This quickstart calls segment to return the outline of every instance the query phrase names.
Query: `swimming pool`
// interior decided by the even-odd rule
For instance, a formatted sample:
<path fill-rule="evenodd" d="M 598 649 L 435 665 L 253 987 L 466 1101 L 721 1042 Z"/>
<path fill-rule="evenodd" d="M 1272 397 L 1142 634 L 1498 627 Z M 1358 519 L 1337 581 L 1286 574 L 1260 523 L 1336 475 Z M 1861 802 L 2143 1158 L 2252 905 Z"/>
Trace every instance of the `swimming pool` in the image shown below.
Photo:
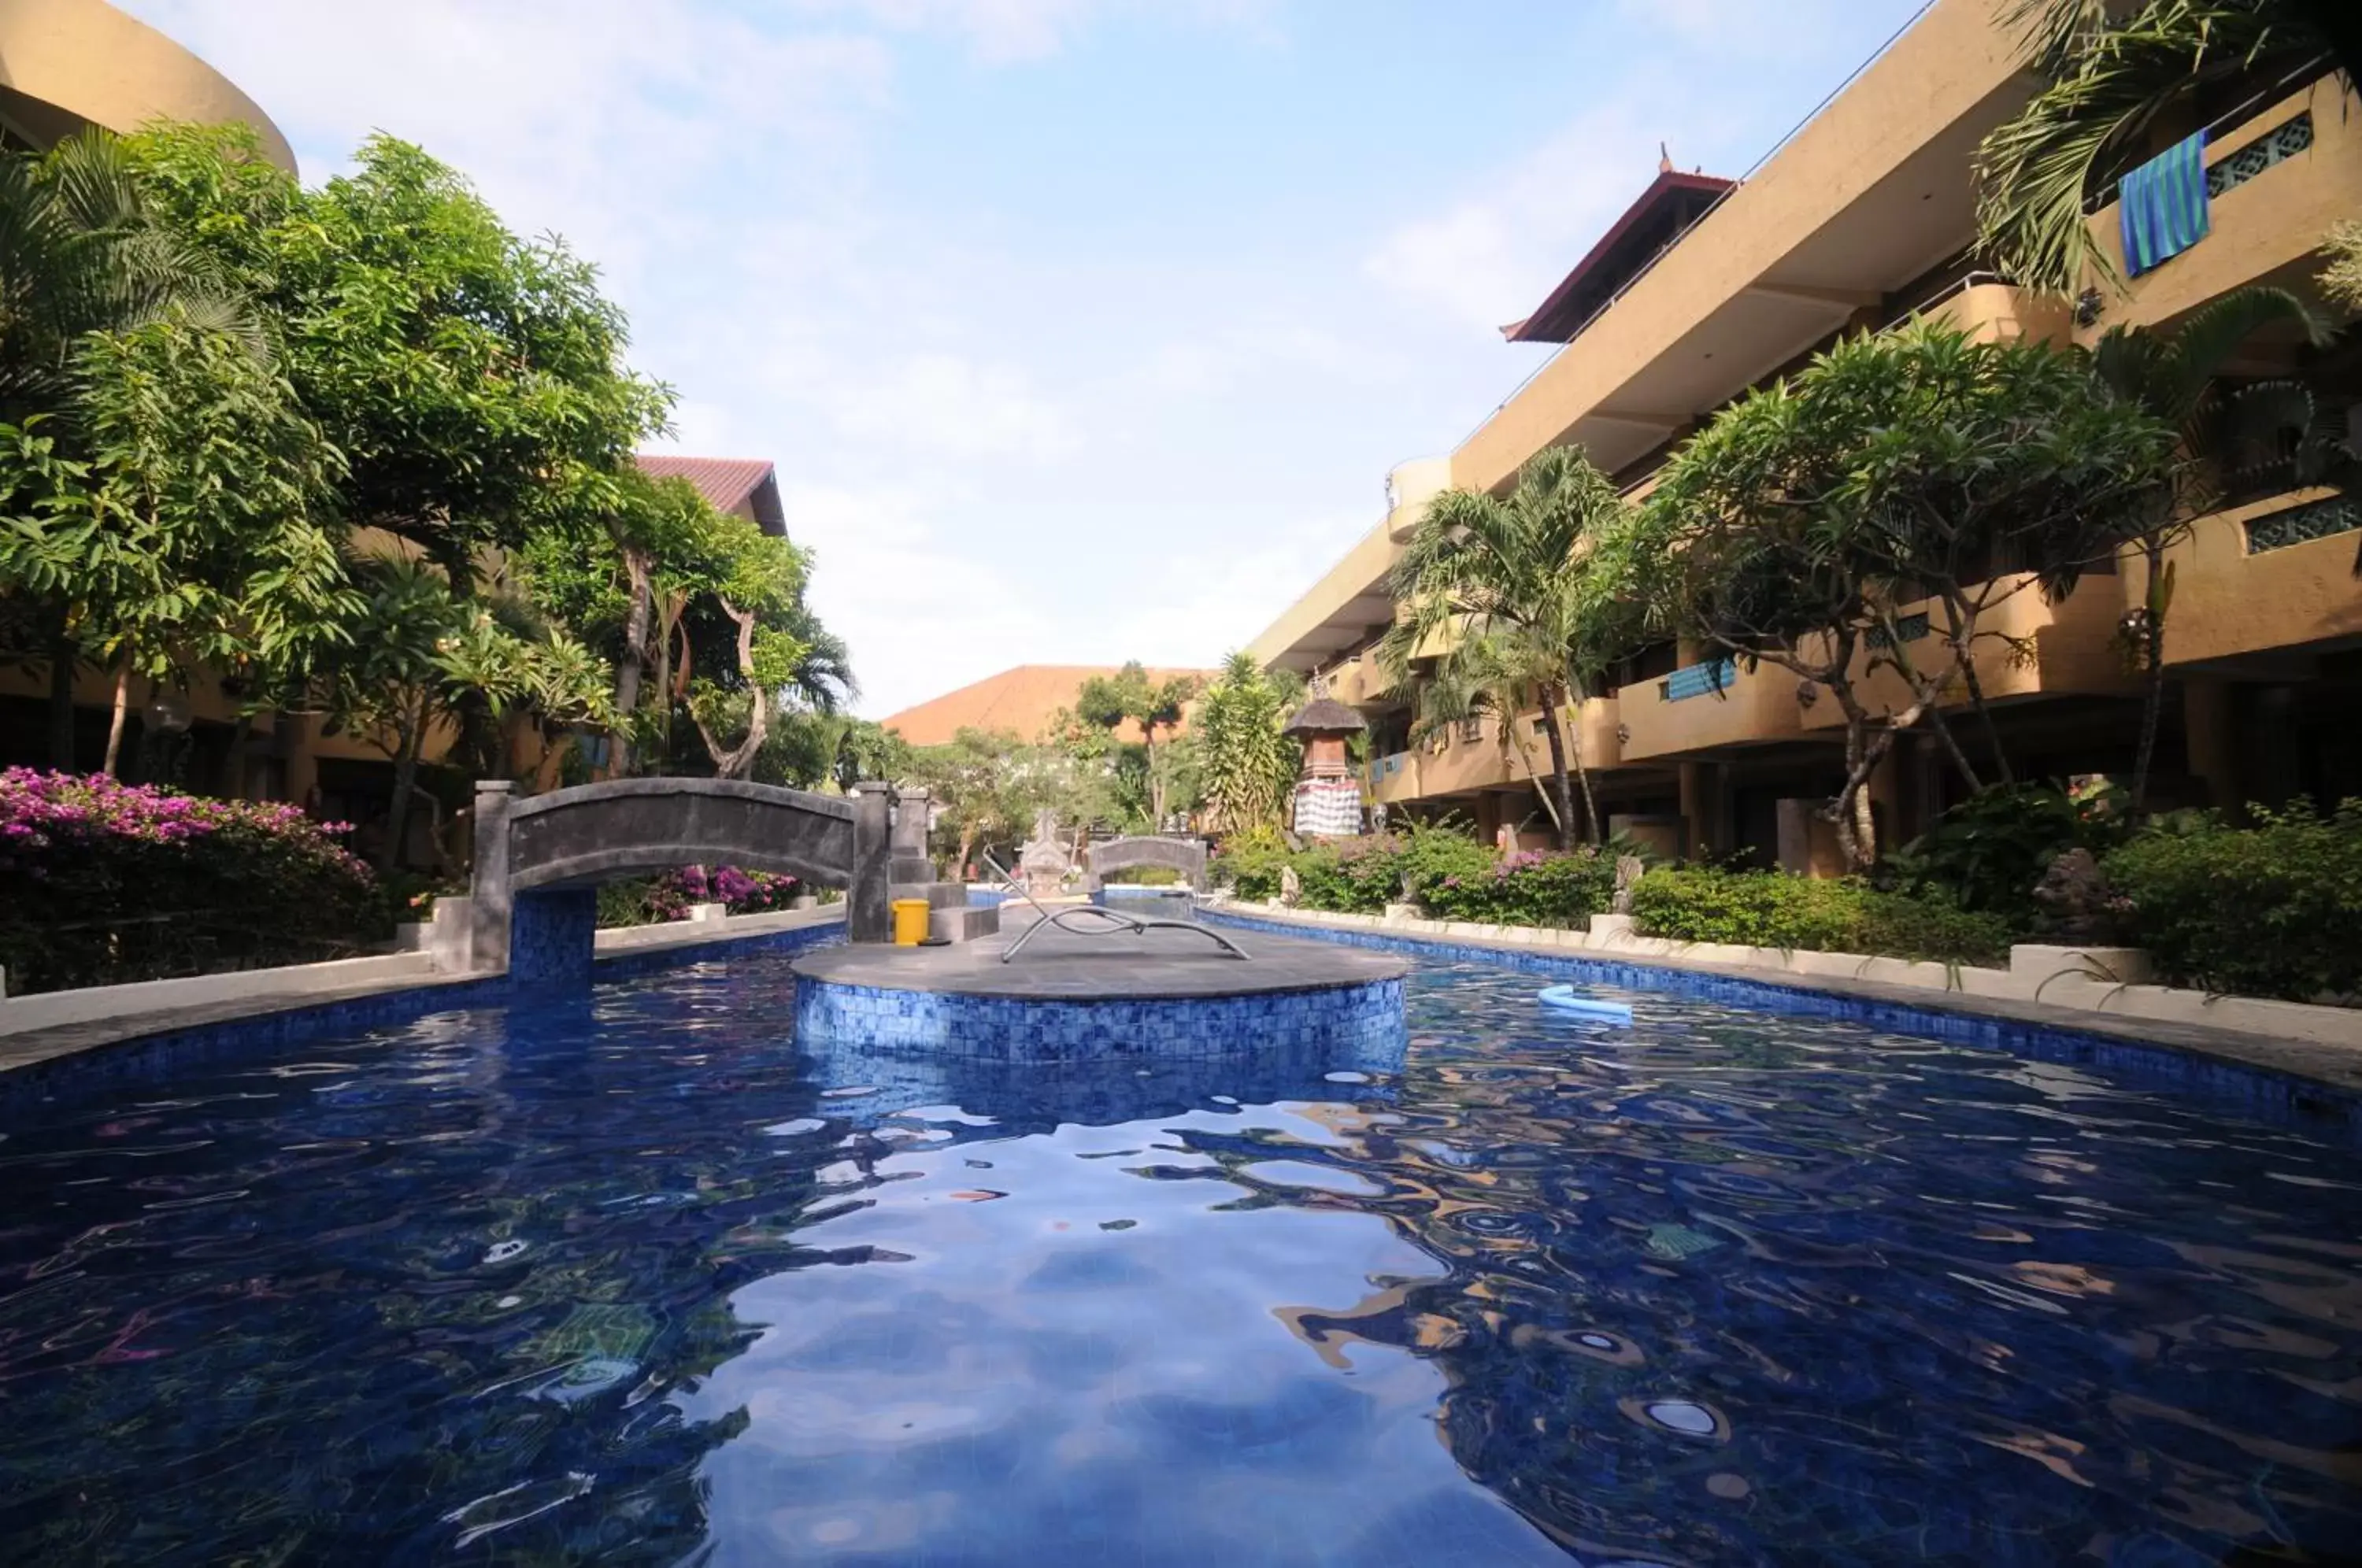
<path fill-rule="evenodd" d="M 1532 977 L 1473 963 L 1428 963 L 1410 981 L 1408 1051 L 1394 1072 L 1299 1061 L 1005 1068 L 798 1053 L 785 958 L 761 955 L 612 985 L 578 1002 L 449 1014 L 261 1062 L 215 1064 L 104 1096 L 0 1143 L 0 1562 L 1090 1563 L 2217 1562 L 2236 1550 L 2341 1551 L 2362 1525 L 2362 1154 L 2215 1098 L 1997 1053 L 1634 991 L 1635 1027 L 1606 1032 L 1545 1015 Z"/>

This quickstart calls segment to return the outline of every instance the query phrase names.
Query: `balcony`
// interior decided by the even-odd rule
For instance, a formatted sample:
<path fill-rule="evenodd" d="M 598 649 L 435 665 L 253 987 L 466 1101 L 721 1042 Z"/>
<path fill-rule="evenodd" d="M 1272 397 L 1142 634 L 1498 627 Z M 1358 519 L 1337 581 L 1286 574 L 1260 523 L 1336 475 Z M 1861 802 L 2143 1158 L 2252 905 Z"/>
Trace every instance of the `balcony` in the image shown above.
<path fill-rule="evenodd" d="M 2046 602 L 2030 580 L 1978 618 L 1979 640 L 1974 654 L 1977 679 L 1989 702 L 2041 696 L 2082 695 L 2115 696 L 2136 694 L 2140 685 L 2114 640 L 2126 602 L 2124 577 L 2087 574 L 2072 595 L 2056 604 Z M 1928 605 L 1903 618 L 1898 625 L 1915 666 L 1935 673 L 1948 668 L 1951 656 L 1939 638 L 1951 624 L 1939 606 Z M 1873 649 L 1859 649 L 1853 668 L 1857 693 L 1872 713 L 1906 709 L 1915 699 L 1908 683 L 1892 668 L 1868 669 Z M 1836 701 L 1824 691 L 1804 716 L 1807 732 L 1840 731 L 1845 717 Z M 1965 686 L 1956 686 L 1942 703 L 1948 712 L 1969 704 Z"/>
<path fill-rule="evenodd" d="M 2062 344 L 2072 338 L 2072 312 L 2070 303 L 2014 288 L 1987 274 L 1975 273 L 1963 280 L 1956 288 L 1911 313 L 1915 317 L 1947 325 L 1981 344 L 2031 339 Z"/>
<path fill-rule="evenodd" d="M 1497 720 L 1487 718 L 1452 728 L 1446 741 L 1371 760 L 1363 776 L 1371 799 L 1386 804 L 1521 786 L 1550 770 L 1548 738 L 1538 728 L 1538 713 L 1518 716 L 1518 736 L 1531 760 L 1530 771 L 1517 745 L 1502 745 Z M 1594 698 L 1584 703 L 1572 736 L 1580 746 L 1583 765 L 1595 773 L 1622 767 L 1624 749 L 1618 734 L 1618 704 L 1614 698 Z"/>
<path fill-rule="evenodd" d="M 2362 636 L 2362 586 L 2351 574 L 2362 536 L 2362 502 L 2334 490 L 2314 488 L 2272 497 L 2202 520 L 2168 555 L 2175 569 L 2175 593 L 2166 625 L 2166 657 L 2169 665 L 2181 666 L 2262 654 Z M 2141 592 L 2136 572 L 2126 587 L 2129 594 Z"/>
<path fill-rule="evenodd" d="M 2187 249 L 2165 260 L 2135 281 L 2130 299 L 2110 298 L 2099 320 L 2076 333 L 2088 345 L 2108 327 L 2165 323 L 2233 288 L 2269 279 L 2303 283 L 2318 267 L 2315 250 L 2329 226 L 2354 215 L 2354 192 L 2362 189 L 2362 104 L 2334 73 L 2295 91 L 2238 126 L 2207 149 L 2210 232 Z M 2118 204 L 2111 201 L 2090 220 L 2097 246 L 2121 271 L 2124 263 Z"/>
<path fill-rule="evenodd" d="M 1620 764 L 1671 760 L 1797 737 L 1803 729 L 1803 711 L 1796 698 L 1798 678 L 1774 666 L 1763 665 L 1749 672 L 1727 657 L 1689 665 L 1662 679 L 1623 687 L 1616 702 L 1626 734 L 1616 752 Z"/>

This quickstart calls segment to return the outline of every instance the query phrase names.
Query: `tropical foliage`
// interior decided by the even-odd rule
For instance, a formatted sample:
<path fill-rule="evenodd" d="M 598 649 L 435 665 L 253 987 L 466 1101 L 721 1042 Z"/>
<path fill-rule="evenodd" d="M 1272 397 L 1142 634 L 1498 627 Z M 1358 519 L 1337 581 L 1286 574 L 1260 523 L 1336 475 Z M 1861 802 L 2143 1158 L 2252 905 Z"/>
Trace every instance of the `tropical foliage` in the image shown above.
<path fill-rule="evenodd" d="M 1450 710 L 1464 715 L 1485 710 L 1508 719 L 1535 707 L 1549 752 L 1549 794 L 1562 849 L 1600 830 L 1573 711 L 1599 689 L 1606 666 L 1630 650 L 1630 628 L 1611 613 L 1615 601 L 1595 591 L 1588 564 L 1600 536 L 1618 525 L 1627 509 L 1611 481 L 1578 449 L 1551 447 L 1525 464 L 1507 498 L 1464 490 L 1447 491 L 1430 502 L 1391 573 L 1391 586 L 1403 613 L 1377 647 L 1381 665 L 1398 684 L 1418 684 L 1431 686 Z M 1578 784 L 1584 810 L 1578 820 L 1569 772 Z M 1429 707 L 1430 723 L 1444 711 Z"/>
<path fill-rule="evenodd" d="M 2113 889 L 2131 901 L 2131 933 L 2172 980 L 2220 992 L 2310 1001 L 2326 999 L 2362 1004 L 2362 945 L 2353 935 L 2362 925 L 2362 800 L 2348 800 L 2325 816 L 2301 807 L 2279 812 L 2250 806 L 2253 826 L 2235 827 L 2210 814 L 2157 823 L 2106 856 L 2102 866 Z"/>
<path fill-rule="evenodd" d="M 1827 951 L 1977 965 L 2005 963 L 2012 937 L 2011 926 L 1997 915 L 1965 911 L 1940 898 L 1880 891 L 1857 879 L 1814 879 L 1784 873 L 1683 867 L 1651 869 L 1632 885 L 1634 926 L 1643 934 L 1675 940 L 1806 951 Z"/>
<path fill-rule="evenodd" d="M 1197 742 L 1205 825 L 1216 832 L 1233 834 L 1282 827 L 1293 783 L 1299 770 L 1299 746 L 1281 732 L 1301 693 L 1295 681 L 1264 669 L 1252 654 L 1241 651 L 1227 656 L 1220 676 L 1207 687 L 1196 709 L 1192 733 Z"/>
<path fill-rule="evenodd" d="M 1773 664 L 1835 701 L 1845 719 L 1845 778 L 1830 812 L 1850 865 L 1865 871 L 1877 858 L 1875 829 L 1863 787 L 1902 731 L 1926 723 L 1970 789 L 1982 788 L 1986 776 L 1953 733 L 1943 704 L 1957 687 L 1981 717 L 1994 776 L 2011 778 L 1977 670 L 1993 608 L 2022 591 L 2058 598 L 2145 527 L 2150 497 L 2172 474 L 2174 431 L 2101 382 L 2085 356 L 2032 342 L 1980 343 L 1938 324 L 1845 340 L 1795 375 L 1727 407 L 1674 455 L 1630 534 L 1631 576 L 1652 599 L 1661 622 L 1749 664 Z M 1905 697 L 1882 703 L 1867 688 L 1882 670 L 1897 677 Z M 1904 625 L 1917 605 L 1926 630 Z"/>
<path fill-rule="evenodd" d="M 2155 130 L 2191 117 L 2191 109 L 2225 83 L 2278 81 L 2354 43 L 2351 7 L 2333 0 L 2145 0 L 2128 8 L 2102 0 L 2015 0 L 2003 17 L 2019 33 L 2025 65 L 2042 84 L 2024 109 L 1987 135 L 1976 156 L 1980 245 L 1990 262 L 2014 282 L 2057 294 L 2072 295 L 2093 281 L 2122 287 L 2115 266 L 2094 241 L 2087 215 L 2092 203 L 2147 155 Z"/>
<path fill-rule="evenodd" d="M 292 806 L 202 799 L 114 780 L 14 768 L 0 773 L 0 955 L 11 994 L 153 978 L 225 967 L 307 961 L 349 955 L 391 928 L 370 870 L 341 845 L 342 824 L 314 823 Z"/>

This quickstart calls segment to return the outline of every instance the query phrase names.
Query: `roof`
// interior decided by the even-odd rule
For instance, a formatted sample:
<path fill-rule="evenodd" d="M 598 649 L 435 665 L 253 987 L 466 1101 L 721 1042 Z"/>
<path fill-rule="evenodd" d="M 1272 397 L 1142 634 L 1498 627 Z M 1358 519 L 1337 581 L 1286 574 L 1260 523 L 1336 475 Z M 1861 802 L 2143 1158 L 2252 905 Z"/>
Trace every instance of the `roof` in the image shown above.
<path fill-rule="evenodd" d="M 1112 678 L 1120 672 L 1118 666 L 1029 665 L 1017 667 L 897 712 L 881 721 L 883 727 L 899 731 L 912 745 L 948 744 L 959 729 L 1010 732 L 1029 742 L 1042 738 L 1054 712 L 1073 706 L 1083 683 L 1093 677 Z M 1183 668 L 1153 668 L 1146 673 L 1159 682 L 1179 675 L 1211 679 L 1218 671 Z M 1121 738 L 1136 742 L 1140 738 L 1137 727 L 1127 721 L 1116 732 Z"/>
<path fill-rule="evenodd" d="M 1730 180 L 1661 167 L 1655 179 L 1530 315 L 1500 330 L 1508 341 L 1565 343 L 1580 333 L 1592 318 L 1668 248 L 1736 183 Z"/>
<path fill-rule="evenodd" d="M 1284 726 L 1283 734 L 1348 734 L 1361 732 L 1367 728 L 1366 723 L 1356 710 L 1321 694 L 1308 702 Z"/>
<path fill-rule="evenodd" d="M 722 458 L 665 454 L 636 454 L 634 459 L 642 471 L 655 478 L 686 478 L 717 510 L 750 516 L 767 535 L 785 536 L 786 522 L 772 462 L 763 459 Z"/>

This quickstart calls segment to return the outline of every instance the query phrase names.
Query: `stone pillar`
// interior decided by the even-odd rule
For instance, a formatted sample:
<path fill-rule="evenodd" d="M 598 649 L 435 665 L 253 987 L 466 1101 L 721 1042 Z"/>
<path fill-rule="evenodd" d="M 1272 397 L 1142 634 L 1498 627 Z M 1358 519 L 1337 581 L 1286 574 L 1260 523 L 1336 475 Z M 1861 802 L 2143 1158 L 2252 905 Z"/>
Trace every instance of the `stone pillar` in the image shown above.
<path fill-rule="evenodd" d="M 1718 853 L 1723 849 L 1722 766 L 1708 761 L 1683 761 L 1677 765 L 1680 809 L 1685 826 L 1684 856 L 1696 859 Z"/>
<path fill-rule="evenodd" d="M 2187 772 L 2204 785 L 2210 805 L 2226 812 L 2236 812 L 2243 804 L 2234 703 L 2234 687 L 2221 679 L 2191 676 L 2181 678 Z"/>
<path fill-rule="evenodd" d="M 480 973 L 498 973 L 509 968 L 513 899 L 510 884 L 509 850 L 509 813 L 515 786 L 509 780 L 479 780 L 473 808 L 473 845 L 468 944 L 469 970 Z"/>
<path fill-rule="evenodd" d="M 892 938 L 889 880 L 893 845 L 890 818 L 891 787 L 884 781 L 863 781 L 854 786 L 854 832 L 853 864 L 847 889 L 847 939 L 854 943 L 889 943 Z"/>
<path fill-rule="evenodd" d="M 586 989 L 590 982 L 594 959 L 597 905 L 596 889 L 564 888 L 529 890 L 515 896 L 508 929 L 511 934 L 508 973 L 514 985 Z"/>
<path fill-rule="evenodd" d="M 889 881 L 891 886 L 931 884 L 937 879 L 926 843 L 930 816 L 930 795 L 924 787 L 896 790 Z"/>

